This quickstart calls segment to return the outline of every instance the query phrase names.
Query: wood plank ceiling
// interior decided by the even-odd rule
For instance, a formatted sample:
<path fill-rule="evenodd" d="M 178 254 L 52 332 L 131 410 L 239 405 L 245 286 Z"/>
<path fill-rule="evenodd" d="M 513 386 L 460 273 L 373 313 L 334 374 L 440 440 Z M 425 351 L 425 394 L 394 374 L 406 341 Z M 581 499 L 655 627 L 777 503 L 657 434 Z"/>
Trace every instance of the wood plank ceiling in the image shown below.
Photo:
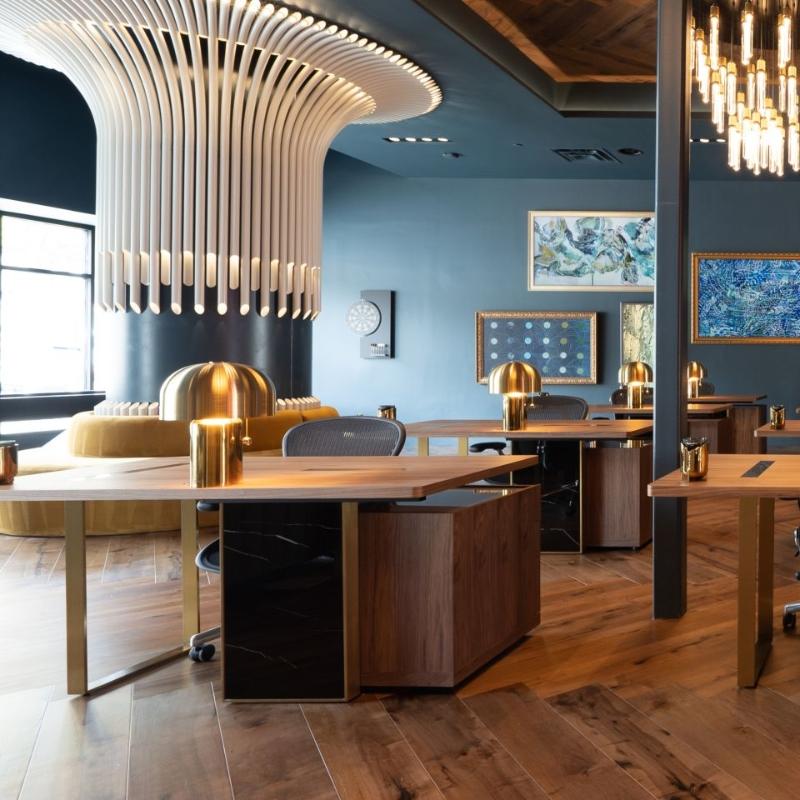
<path fill-rule="evenodd" d="M 493 27 L 556 82 L 651 83 L 655 81 L 656 47 L 656 0 L 461 0 Z"/>

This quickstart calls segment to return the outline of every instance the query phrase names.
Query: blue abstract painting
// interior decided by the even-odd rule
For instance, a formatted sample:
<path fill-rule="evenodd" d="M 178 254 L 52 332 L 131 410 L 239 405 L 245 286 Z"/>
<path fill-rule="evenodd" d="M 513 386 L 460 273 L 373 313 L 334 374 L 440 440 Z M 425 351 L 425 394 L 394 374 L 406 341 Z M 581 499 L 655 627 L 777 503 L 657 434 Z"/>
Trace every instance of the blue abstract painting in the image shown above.
<path fill-rule="evenodd" d="M 489 372 L 496 366 L 508 361 L 523 361 L 535 367 L 546 384 L 597 384 L 596 347 L 596 312 L 534 312 L 488 311 L 476 313 L 476 326 L 477 380 L 483 384 L 487 381 Z"/>
<path fill-rule="evenodd" d="M 693 293 L 692 342 L 697 343 L 718 341 L 745 343 L 766 343 L 800 339 L 800 257 L 794 255 L 724 254 L 694 254 L 692 262 Z"/>
<path fill-rule="evenodd" d="M 530 212 L 529 290 L 589 290 L 644 291 L 653 289 L 655 274 L 655 219 L 652 214 L 616 212 L 605 213 L 575 212 Z"/>

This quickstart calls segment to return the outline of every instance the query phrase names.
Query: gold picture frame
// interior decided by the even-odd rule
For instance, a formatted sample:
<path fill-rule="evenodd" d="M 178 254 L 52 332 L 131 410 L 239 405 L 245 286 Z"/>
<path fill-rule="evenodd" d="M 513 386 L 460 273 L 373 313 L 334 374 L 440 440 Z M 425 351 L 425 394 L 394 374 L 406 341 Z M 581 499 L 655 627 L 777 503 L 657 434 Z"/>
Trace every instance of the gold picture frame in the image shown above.
<path fill-rule="evenodd" d="M 475 317 L 476 367 L 476 381 L 481 384 L 488 383 L 488 366 L 486 341 L 486 325 L 494 322 L 509 321 L 513 324 L 520 320 L 525 327 L 514 331 L 514 338 L 521 337 L 520 341 L 513 342 L 512 359 L 508 357 L 509 350 L 505 350 L 502 360 L 498 357 L 496 364 L 508 360 L 521 360 L 539 369 L 544 385 L 598 384 L 597 357 L 597 312 L 569 311 L 477 311 Z M 564 361 L 565 375 L 548 374 L 546 365 L 534 354 L 535 342 L 525 342 L 526 333 L 530 332 L 532 340 L 546 332 L 545 323 L 560 322 L 582 319 L 587 323 L 584 329 L 589 341 L 580 343 Z M 542 328 L 537 330 L 536 321 L 542 322 Z M 578 374 L 581 369 L 585 370 L 585 376 Z"/>
<path fill-rule="evenodd" d="M 800 344 L 800 336 L 757 336 L 701 335 L 700 307 L 701 303 L 699 282 L 701 261 L 791 261 L 796 262 L 798 281 L 800 281 L 800 253 L 727 252 L 692 252 L 691 270 L 691 343 L 700 345 L 711 344 Z M 753 315 L 760 320 L 764 319 L 764 314 L 757 311 Z M 780 312 L 781 319 L 785 319 L 786 315 Z M 760 282 L 760 286 L 764 288 L 764 282 Z"/>
<path fill-rule="evenodd" d="M 527 274 L 529 291 L 573 291 L 632 292 L 645 293 L 654 291 L 655 254 L 654 249 L 654 228 L 653 233 L 653 255 L 646 258 L 653 263 L 649 265 L 654 277 L 643 284 L 632 285 L 623 282 L 611 284 L 579 284 L 569 283 L 547 284 L 536 280 L 536 220 L 544 217 L 557 218 L 594 218 L 631 220 L 629 219 L 654 220 L 656 212 L 650 211 L 564 211 L 560 210 L 548 211 L 528 211 L 528 255 Z"/>

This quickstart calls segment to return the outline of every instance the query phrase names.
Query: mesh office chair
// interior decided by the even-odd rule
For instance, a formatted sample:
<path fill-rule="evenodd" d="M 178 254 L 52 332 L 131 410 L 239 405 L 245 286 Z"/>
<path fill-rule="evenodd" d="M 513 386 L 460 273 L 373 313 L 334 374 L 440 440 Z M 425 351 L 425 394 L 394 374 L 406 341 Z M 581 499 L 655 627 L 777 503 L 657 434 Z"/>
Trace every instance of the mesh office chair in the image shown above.
<path fill-rule="evenodd" d="M 627 406 L 627 388 L 618 388 L 610 396 L 609 402 L 613 405 Z M 643 388 L 642 395 L 643 405 L 652 405 L 653 401 L 654 391 L 652 387 L 646 387 Z"/>
<path fill-rule="evenodd" d="M 405 427 L 397 421 L 380 418 L 364 417 L 338 417 L 305 422 L 291 428 L 283 437 L 282 448 L 283 456 L 398 456 L 402 450 L 406 439 Z M 215 646 L 209 642 L 219 637 L 221 628 L 216 627 L 191 636 L 189 656 L 196 661 L 208 661 L 215 655 Z M 200 550 L 195 560 L 199 569 L 214 573 L 220 573 L 220 540 L 216 539 Z M 199 509 L 206 510 L 213 504 L 198 504 Z"/>

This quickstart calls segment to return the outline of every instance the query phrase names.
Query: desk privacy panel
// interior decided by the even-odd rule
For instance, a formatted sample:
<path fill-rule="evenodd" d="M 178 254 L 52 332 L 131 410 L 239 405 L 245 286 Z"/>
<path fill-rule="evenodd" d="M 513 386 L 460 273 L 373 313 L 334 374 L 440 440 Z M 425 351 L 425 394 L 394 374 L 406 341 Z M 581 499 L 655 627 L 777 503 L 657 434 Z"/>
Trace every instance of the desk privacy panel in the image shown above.
<path fill-rule="evenodd" d="M 476 378 L 479 383 L 487 383 L 489 373 L 497 365 L 508 361 L 519 360 L 534 366 L 540 373 L 544 384 L 597 384 L 597 314 L 593 312 L 533 312 L 511 311 L 481 311 L 476 313 Z"/>
<path fill-rule="evenodd" d="M 331 141 L 350 122 L 384 123 L 427 113 L 441 102 L 441 92 L 432 78 L 406 57 L 362 35 L 277 4 L 248 0 L 1 0 L 0 5 L 0 50 L 64 73 L 79 89 L 93 113 L 98 135 L 96 262 L 95 300 L 103 309 L 161 311 L 161 288 L 166 286 L 171 311 L 182 312 L 182 287 L 193 286 L 193 308 L 200 314 L 209 306 L 224 314 L 234 302 L 240 311 L 314 318 L 320 313 L 320 264 L 323 163 Z"/>

